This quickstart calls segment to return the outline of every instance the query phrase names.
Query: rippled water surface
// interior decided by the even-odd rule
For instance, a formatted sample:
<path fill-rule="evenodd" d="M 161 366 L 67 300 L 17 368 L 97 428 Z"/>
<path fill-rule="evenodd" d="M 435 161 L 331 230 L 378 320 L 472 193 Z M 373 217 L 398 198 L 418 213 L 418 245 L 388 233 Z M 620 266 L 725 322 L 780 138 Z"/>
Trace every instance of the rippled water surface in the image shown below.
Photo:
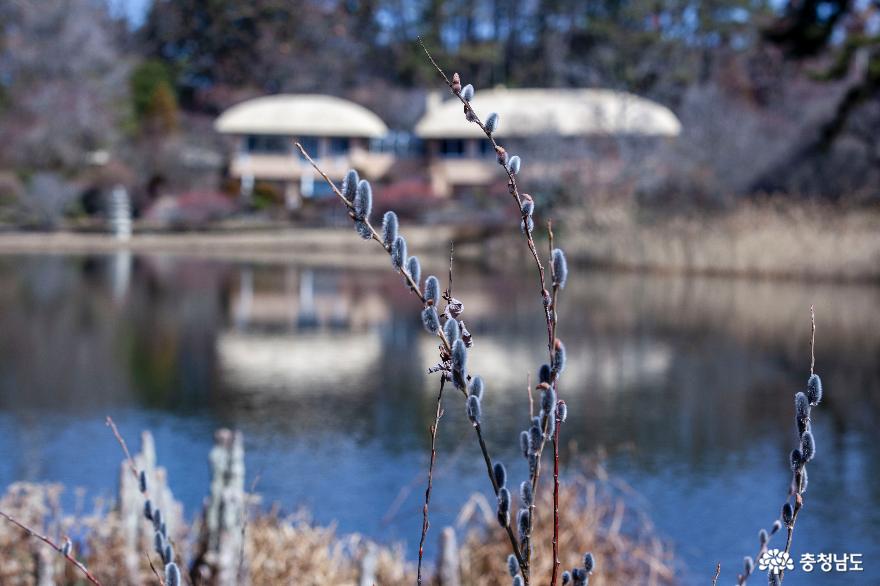
<path fill-rule="evenodd" d="M 134 444 L 141 429 L 151 429 L 174 491 L 193 515 L 208 489 L 207 455 L 215 428 L 234 425 L 246 433 L 248 477 L 259 475 L 258 493 L 288 510 L 307 506 L 316 520 L 404 544 L 413 556 L 417 546 L 427 440 L 437 387 L 425 371 L 435 360 L 436 344 L 421 332 L 416 304 L 391 272 L 127 255 L 98 257 L 29 256 L 0 258 L 0 487 L 18 480 L 51 481 L 88 489 L 90 496 L 114 495 L 120 454 L 102 419 L 111 413 Z M 758 530 L 776 518 L 788 486 L 787 454 L 794 444 L 792 397 L 809 375 L 809 305 L 814 302 L 819 320 L 815 365 L 825 382 L 827 399 L 813 414 L 819 454 L 811 466 L 806 508 L 799 519 L 793 552 L 863 553 L 864 574 L 797 574 L 796 584 L 871 584 L 880 582 L 880 455 L 877 429 L 880 398 L 880 288 L 874 286 L 646 276 L 577 270 L 562 298 L 560 335 L 568 342 L 569 364 L 560 390 L 571 411 L 565 432 L 580 454 L 602 453 L 611 476 L 632 487 L 629 504 L 644 511 L 676 551 L 683 583 L 707 584 L 719 560 L 730 583 L 743 555 L 755 554 Z M 521 477 L 516 441 L 524 422 L 526 377 L 545 357 L 543 322 L 530 273 L 491 273 L 459 267 L 454 294 L 465 302 L 465 316 L 476 341 L 469 365 L 489 382 L 484 408 L 489 446 Z M 452 522 L 470 492 L 487 489 L 482 463 L 459 402 L 450 402 L 441 425 L 433 527 Z M 583 465 L 570 446 L 566 459 L 570 468 Z M 442 260 L 427 268 L 443 272 Z"/>

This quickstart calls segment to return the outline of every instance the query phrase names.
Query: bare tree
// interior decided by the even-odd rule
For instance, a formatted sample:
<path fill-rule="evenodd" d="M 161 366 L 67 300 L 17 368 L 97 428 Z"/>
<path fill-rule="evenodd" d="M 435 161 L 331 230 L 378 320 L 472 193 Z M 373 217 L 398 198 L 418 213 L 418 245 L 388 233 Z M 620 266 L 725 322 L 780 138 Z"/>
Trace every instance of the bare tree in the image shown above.
<path fill-rule="evenodd" d="M 0 133 L 4 138 L 0 148 L 0 161 L 27 168 L 69 169 L 82 166 L 87 152 L 111 147 L 120 135 L 125 107 L 128 67 L 121 54 L 114 32 L 116 25 L 108 15 L 106 3 L 95 0 L 44 0 L 37 2 L 22 0 L 4 0 L 0 5 L 0 88 L 5 96 L 6 109 L 0 111 Z"/>

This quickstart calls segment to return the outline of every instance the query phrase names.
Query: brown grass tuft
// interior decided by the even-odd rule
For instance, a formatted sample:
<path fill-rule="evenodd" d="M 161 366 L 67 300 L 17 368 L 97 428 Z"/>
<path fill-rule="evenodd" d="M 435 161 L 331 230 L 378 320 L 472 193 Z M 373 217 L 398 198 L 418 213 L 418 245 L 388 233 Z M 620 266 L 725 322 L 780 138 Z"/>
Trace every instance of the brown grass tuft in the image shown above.
<path fill-rule="evenodd" d="M 596 559 L 596 569 L 589 583 L 596 586 L 618 584 L 664 585 L 674 583 L 673 557 L 670 548 L 657 537 L 649 520 L 634 510 L 626 507 L 621 496 L 615 494 L 607 482 L 578 477 L 560 485 L 560 526 L 559 530 L 560 572 L 581 565 L 584 553 L 592 552 Z M 476 521 L 466 538 L 462 556 L 462 583 L 471 586 L 508 586 L 511 581 L 506 569 L 506 561 L 509 550 L 506 534 L 499 528 L 492 514 L 493 509 L 478 496 L 471 499 L 462 512 L 462 522 Z M 538 517 L 533 536 L 532 579 L 539 584 L 549 579 L 552 567 L 552 491 L 539 491 Z"/>

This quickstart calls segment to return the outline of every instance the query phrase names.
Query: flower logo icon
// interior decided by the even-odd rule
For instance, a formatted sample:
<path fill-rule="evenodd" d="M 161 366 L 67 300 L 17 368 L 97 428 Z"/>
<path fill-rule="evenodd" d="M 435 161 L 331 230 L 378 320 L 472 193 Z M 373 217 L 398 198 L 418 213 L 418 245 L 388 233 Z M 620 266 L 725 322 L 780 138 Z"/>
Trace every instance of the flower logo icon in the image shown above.
<path fill-rule="evenodd" d="M 778 574 L 785 570 L 793 570 L 794 566 L 793 562 L 788 553 L 777 549 L 771 549 L 762 554 L 759 560 L 759 570 L 768 570 L 774 574 Z"/>

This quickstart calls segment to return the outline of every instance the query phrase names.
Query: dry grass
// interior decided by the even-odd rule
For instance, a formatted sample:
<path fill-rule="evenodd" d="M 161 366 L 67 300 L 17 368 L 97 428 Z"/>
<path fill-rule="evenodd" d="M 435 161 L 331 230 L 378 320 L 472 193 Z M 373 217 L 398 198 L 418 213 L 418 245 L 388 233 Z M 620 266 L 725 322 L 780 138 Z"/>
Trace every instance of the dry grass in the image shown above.
<path fill-rule="evenodd" d="M 0 509 L 16 517 L 20 522 L 41 532 L 58 535 L 58 525 L 46 521 L 57 517 L 59 497 L 63 490 L 60 485 L 46 485 L 38 486 L 16 483 L 9 487 L 7 492 L 0 501 Z M 0 584 L 12 586 L 28 586 L 35 583 L 40 557 L 39 548 L 49 548 L 34 539 L 26 539 L 20 530 L 4 522 L 0 530 Z M 64 563 L 59 556 L 48 558 L 60 569 Z"/>
<path fill-rule="evenodd" d="M 273 510 L 253 515 L 247 524 L 245 549 L 252 585 L 357 586 L 364 557 L 370 554 L 375 560 L 376 583 L 381 586 L 410 586 L 415 583 L 415 565 L 406 561 L 402 548 L 377 544 L 360 535 L 338 535 L 333 527 L 316 526 L 305 513 L 285 517 Z M 624 505 L 622 497 L 611 490 L 609 481 L 580 478 L 562 486 L 560 500 L 562 523 L 560 530 L 560 549 L 564 568 L 576 564 L 584 551 L 591 551 L 597 556 L 597 571 L 590 584 L 668 584 L 673 582 L 673 559 L 669 548 L 659 540 L 648 521 Z M 71 535 L 75 553 L 104 584 L 123 585 L 132 584 L 125 572 L 126 552 L 119 515 L 105 503 L 99 500 L 88 513 L 79 505 L 74 513 L 62 513 L 58 504 L 63 488 L 59 485 L 15 483 L 0 500 L 1 509 L 54 537 Z M 489 506 L 483 497 L 477 494 L 465 505 L 458 521 L 467 533 L 460 553 L 463 586 L 506 586 L 511 582 L 505 567 L 510 544 L 494 518 L 494 506 Z M 42 558 L 42 572 L 48 565 L 56 584 L 79 584 L 82 577 L 56 553 L 35 540 L 23 539 L 20 530 L 3 523 L 0 528 L 0 584 L 12 586 L 37 586 Z M 550 491 L 543 491 L 546 500 L 540 505 L 533 561 L 536 577 L 550 576 Z M 143 559 L 139 584 L 157 584 L 143 551 L 136 553 Z M 194 528 L 183 529 L 177 541 L 178 555 L 187 551 Z M 436 577 L 425 582 L 436 585 Z M 436 555 L 436 543 L 430 546 Z"/>
<path fill-rule="evenodd" d="M 246 549 L 253 585 L 296 584 L 304 586 L 345 585 L 358 583 L 362 561 L 365 555 L 375 555 L 377 584 L 392 586 L 413 584 L 415 580 L 414 566 L 405 562 L 402 548 L 380 546 L 357 534 L 338 536 L 333 527 L 319 527 L 311 523 L 308 517 L 302 514 L 285 518 L 269 513 L 251 521 L 248 526 Z"/>
<path fill-rule="evenodd" d="M 609 483 L 580 477 L 560 485 L 560 517 L 559 544 L 561 571 L 582 565 L 583 552 L 593 552 L 598 567 L 590 580 L 591 586 L 640 584 L 645 586 L 675 583 L 672 553 L 668 546 L 658 538 L 649 520 L 626 506 L 621 496 L 613 493 Z M 511 580 L 505 568 L 509 547 L 506 536 L 494 520 L 494 507 L 474 496 L 462 512 L 464 519 L 477 520 L 477 525 L 470 530 L 462 550 L 462 583 L 469 586 L 508 586 Z M 538 520 L 533 536 L 532 575 L 537 584 L 549 579 L 552 566 L 552 490 L 543 490 L 538 503 Z"/>
<path fill-rule="evenodd" d="M 622 210 L 618 213 L 581 212 L 581 217 L 571 219 L 571 226 L 582 226 L 564 235 L 571 257 L 609 266 L 675 272 L 692 272 L 782 277 L 815 277 L 854 280 L 878 280 L 880 275 L 880 213 L 873 209 L 843 208 L 818 204 L 798 204 L 788 201 L 769 201 L 738 204 L 733 211 L 719 215 L 677 216 L 638 219 L 632 211 Z"/>

